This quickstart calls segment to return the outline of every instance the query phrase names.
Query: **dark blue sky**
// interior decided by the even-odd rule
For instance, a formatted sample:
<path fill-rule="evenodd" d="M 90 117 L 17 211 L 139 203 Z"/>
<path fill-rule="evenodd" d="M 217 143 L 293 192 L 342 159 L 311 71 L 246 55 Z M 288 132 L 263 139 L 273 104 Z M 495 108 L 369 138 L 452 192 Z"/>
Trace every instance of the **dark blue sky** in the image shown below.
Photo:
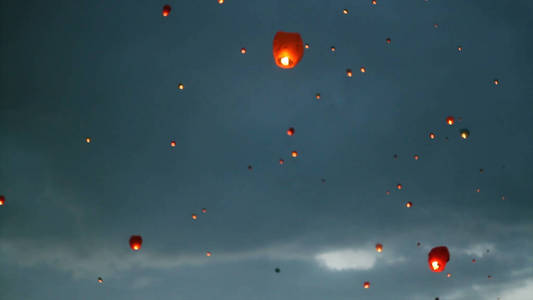
<path fill-rule="evenodd" d="M 152 299 L 288 300 L 361 299 L 434 300 L 528 299 L 533 292 L 533 34 L 532 1 L 442 0 L 379 1 L 375 7 L 367 0 L 224 1 L 167 1 L 173 7 L 169 17 L 161 17 L 162 1 L 27 1 L 1 0 L 0 87 L 0 193 L 7 201 L 0 209 L 0 299 L 104 299 L 123 300 Z M 286 71 L 275 66 L 272 56 L 272 39 L 277 31 L 299 32 L 310 47 L 297 67 Z M 452 255 L 444 273 L 432 273 L 427 266 L 427 254 L 432 247 L 446 245 Z M 135 233 L 143 236 L 143 248 L 138 252 L 130 251 L 127 239 Z M 467 127 L 472 135 L 464 141 L 458 133 Z M 445 123 L 449 114 L 457 119 L 452 127 Z M 297 130 L 291 138 L 284 133 L 291 126 Z M 374 244 L 383 243 L 383 253 L 376 253 Z M 355 70 L 352 79 L 344 76 L 347 68 Z M 289 157 L 292 150 L 300 152 L 297 158 Z M 428 138 L 429 132 L 437 133 L 435 141 Z M 372 282 L 369 289 L 362 288 L 365 281 Z"/>

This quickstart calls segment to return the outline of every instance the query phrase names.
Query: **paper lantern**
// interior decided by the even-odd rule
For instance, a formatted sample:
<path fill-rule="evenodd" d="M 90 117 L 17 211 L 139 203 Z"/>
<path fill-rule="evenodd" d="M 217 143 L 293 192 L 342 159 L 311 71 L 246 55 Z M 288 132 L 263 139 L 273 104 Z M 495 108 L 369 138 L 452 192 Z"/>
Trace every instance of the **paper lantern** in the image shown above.
<path fill-rule="evenodd" d="M 0 206 L 3 206 L 5 203 L 5 196 L 1 195 L 0 196 Z"/>
<path fill-rule="evenodd" d="M 286 133 L 287 133 L 288 136 L 293 136 L 294 132 L 295 134 L 295 129 L 291 127 L 291 128 L 288 129 Z"/>
<path fill-rule="evenodd" d="M 451 126 L 452 125 L 453 125 L 455 120 L 453 116 L 448 116 L 446 119 L 446 123 Z"/>
<path fill-rule="evenodd" d="M 130 247 L 133 251 L 137 251 L 141 249 L 142 243 L 143 242 L 142 237 L 137 235 L 132 235 L 134 236 L 131 236 L 129 241 Z"/>
<path fill-rule="evenodd" d="M 443 246 L 433 248 L 429 253 L 428 256 L 428 264 L 431 271 L 436 272 L 440 272 L 444 271 L 445 268 L 447 263 L 449 262 L 450 256 L 449 252 L 447 247 Z"/>
<path fill-rule="evenodd" d="M 292 157 L 294 158 L 298 157 L 298 152 L 296 151 L 292 151 L 291 154 Z"/>
<path fill-rule="evenodd" d="M 370 282 L 366 281 L 367 282 L 364 282 L 363 286 L 366 290 L 367 289 L 370 287 Z"/>
<path fill-rule="evenodd" d="M 381 253 L 383 249 L 383 245 L 379 243 L 375 246 L 377 252 L 380 253 Z"/>
<path fill-rule="evenodd" d="M 469 137 L 470 133 L 468 129 L 461 129 L 460 134 L 463 139 L 467 139 Z"/>
<path fill-rule="evenodd" d="M 163 8 L 162 12 L 162 16 L 166 17 L 170 14 L 171 8 L 171 6 L 169 5 L 165 5 Z"/>
<path fill-rule="evenodd" d="M 274 60 L 277 66 L 284 69 L 290 69 L 295 67 L 299 63 L 302 58 L 304 54 L 304 50 L 303 41 L 299 33 L 280 32 L 282 31 L 276 33 L 273 42 L 273 54 Z"/>

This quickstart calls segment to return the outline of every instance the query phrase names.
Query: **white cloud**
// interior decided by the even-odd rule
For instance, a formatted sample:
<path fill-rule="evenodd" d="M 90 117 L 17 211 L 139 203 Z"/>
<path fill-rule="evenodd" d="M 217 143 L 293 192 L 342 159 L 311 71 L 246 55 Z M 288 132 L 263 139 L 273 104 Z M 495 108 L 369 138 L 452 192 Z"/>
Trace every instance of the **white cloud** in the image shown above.
<path fill-rule="evenodd" d="M 467 248 L 462 250 L 462 254 L 463 253 L 467 255 L 476 257 L 481 258 L 486 255 L 491 253 L 494 252 L 495 248 L 493 244 L 485 243 L 481 243 L 483 244 L 478 244 L 472 245 Z"/>
<path fill-rule="evenodd" d="M 345 250 L 341 250 L 325 252 L 320 254 L 316 255 L 315 259 L 329 269 L 338 271 L 347 270 L 367 270 L 373 268 L 375 264 L 376 260 L 376 255 L 374 251 L 362 250 L 353 250 L 347 249 Z"/>

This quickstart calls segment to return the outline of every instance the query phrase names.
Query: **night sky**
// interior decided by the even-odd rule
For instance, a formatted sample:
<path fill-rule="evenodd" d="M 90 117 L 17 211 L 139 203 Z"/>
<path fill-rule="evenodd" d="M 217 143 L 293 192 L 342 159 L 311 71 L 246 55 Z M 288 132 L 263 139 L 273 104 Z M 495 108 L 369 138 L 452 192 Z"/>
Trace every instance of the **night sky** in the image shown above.
<path fill-rule="evenodd" d="M 435 300 L 528 300 L 533 293 L 533 2 L 529 0 L 378 0 L 375 6 L 368 0 L 227 0 L 221 5 L 215 0 L 179 1 L 0 1 L 0 194 L 6 198 L 0 209 L 0 299 L 227 300 Z M 277 68 L 272 55 L 273 38 L 277 31 L 298 32 L 310 46 L 295 69 Z M 447 246 L 451 257 L 443 273 L 429 270 L 427 253 L 436 246 Z M 144 240 L 141 251 L 130 250 L 129 237 L 140 234 Z M 165 3 L 173 7 L 168 18 L 161 15 Z M 463 140 L 459 130 L 468 128 L 470 136 Z M 384 245 L 381 254 L 374 249 L 377 243 Z M 446 123 L 447 116 L 454 116 L 453 126 Z M 293 126 L 295 135 L 285 133 Z"/>

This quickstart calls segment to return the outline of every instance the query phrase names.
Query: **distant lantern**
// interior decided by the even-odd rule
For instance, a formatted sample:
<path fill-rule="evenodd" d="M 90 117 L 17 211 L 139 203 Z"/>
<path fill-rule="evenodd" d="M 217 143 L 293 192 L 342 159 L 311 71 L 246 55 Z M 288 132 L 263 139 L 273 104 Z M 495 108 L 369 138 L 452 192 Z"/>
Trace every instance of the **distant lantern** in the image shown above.
<path fill-rule="evenodd" d="M 448 116 L 446 119 L 446 123 L 451 126 L 452 125 L 454 124 L 455 120 L 453 116 Z"/>
<path fill-rule="evenodd" d="M 412 207 L 412 202 L 408 201 L 410 202 L 407 202 L 405 206 L 408 208 Z"/>
<path fill-rule="evenodd" d="M 397 184 L 397 188 L 398 190 L 402 190 L 403 189 L 403 185 L 401 184 Z"/>
<path fill-rule="evenodd" d="M 463 47 L 462 46 L 458 46 L 457 48 L 458 52 L 462 52 L 463 51 Z"/>
<path fill-rule="evenodd" d="M 170 145 L 172 148 L 176 147 L 176 143 L 173 139 L 170 143 Z"/>
<path fill-rule="evenodd" d="M 212 254 L 209 250 L 208 252 L 207 250 L 206 255 L 208 257 L 212 256 Z"/>
<path fill-rule="evenodd" d="M 344 15 L 348 15 L 349 12 L 348 9 L 343 9 L 343 13 Z"/>
<path fill-rule="evenodd" d="M 87 142 L 85 143 L 89 143 L 87 144 L 91 143 L 91 138 L 90 137 L 86 137 L 85 141 Z"/>
<path fill-rule="evenodd" d="M 219 5 L 220 4 L 223 4 L 224 2 L 224 0 L 218 0 Z"/>
<path fill-rule="evenodd" d="M 298 156 L 298 152 L 296 151 L 292 151 L 291 154 L 292 157 L 295 158 Z"/>
<path fill-rule="evenodd" d="M 162 16 L 166 17 L 170 14 L 171 8 L 171 6 L 169 5 L 165 5 L 163 8 L 162 12 Z"/>
<path fill-rule="evenodd" d="M 202 208 L 201 211 L 203 214 L 207 213 L 207 209 L 206 208 Z"/>
<path fill-rule="evenodd" d="M 375 246 L 377 252 L 380 253 L 381 253 L 383 249 L 383 245 L 379 243 Z"/>
<path fill-rule="evenodd" d="M 274 38 L 273 43 L 273 55 L 276 65 L 281 68 L 286 69 L 290 69 L 295 67 L 299 63 L 302 58 L 304 54 L 304 50 L 303 43 L 302 39 L 299 33 L 277 32 Z"/>
<path fill-rule="evenodd" d="M 275 268 L 275 272 L 277 273 L 280 273 L 280 268 Z"/>
<path fill-rule="evenodd" d="M 333 46 L 330 47 L 331 52 L 335 52 L 336 50 L 337 49 Z"/>
<path fill-rule="evenodd" d="M 386 38 L 386 42 L 387 44 L 391 44 L 391 38 Z"/>
<path fill-rule="evenodd" d="M 280 165 L 283 165 L 284 164 L 284 160 L 282 159 L 280 159 L 279 162 Z"/>
<path fill-rule="evenodd" d="M 316 93 L 315 98 L 318 100 L 320 100 L 321 96 L 320 93 Z"/>
<path fill-rule="evenodd" d="M 447 273 L 447 277 L 450 278 L 451 277 L 451 273 Z"/>
<path fill-rule="evenodd" d="M 390 191 L 387 190 L 386 193 L 387 197 L 388 196 L 390 195 Z"/>
<path fill-rule="evenodd" d="M 447 247 L 443 246 L 439 246 L 432 249 L 428 254 L 428 262 L 430 270 L 434 272 L 442 272 L 445 268 L 450 259 L 450 255 Z"/>
<path fill-rule="evenodd" d="M 292 128 L 289 128 L 286 132 L 288 136 L 293 136 L 295 132 L 295 129 L 291 127 Z"/>
<path fill-rule="evenodd" d="M 0 195 L 0 206 L 3 206 L 5 203 L 5 196 L 4 195 Z"/>
<path fill-rule="evenodd" d="M 362 73 L 366 73 L 366 69 L 363 65 L 360 69 L 361 74 Z"/>
<path fill-rule="evenodd" d="M 364 288 L 367 289 L 370 287 L 370 282 L 366 281 L 365 281 L 363 285 Z"/>
<path fill-rule="evenodd" d="M 377 3 L 377 1 L 375 0 L 373 0 L 371 1 L 372 5 L 376 5 Z"/>
<path fill-rule="evenodd" d="M 436 23 L 432 26 L 436 29 L 440 26 L 438 25 L 440 24 Z"/>
<path fill-rule="evenodd" d="M 140 250 L 142 245 L 143 241 L 142 237 L 137 235 L 134 235 L 130 237 L 129 241 L 130 247 L 133 251 L 137 251 Z"/>
<path fill-rule="evenodd" d="M 497 79 L 494 79 L 493 81 L 494 85 L 499 85 L 500 83 L 501 82 Z"/>
<path fill-rule="evenodd" d="M 432 132 L 429 133 L 429 137 L 432 141 L 433 140 L 436 138 L 436 135 Z"/>
<path fill-rule="evenodd" d="M 244 54 L 242 55 L 246 54 L 247 51 L 246 48 L 242 47 L 244 48 L 241 48 L 240 52 L 242 53 L 240 54 Z"/>
<path fill-rule="evenodd" d="M 413 154 L 413 159 L 415 160 L 419 160 L 420 156 L 419 158 L 419 155 L 415 154 L 414 156 Z"/>
<path fill-rule="evenodd" d="M 505 196 L 503 194 L 501 197 L 501 200 L 505 200 Z"/>
<path fill-rule="evenodd" d="M 306 48 L 304 49 L 309 49 L 310 48 L 310 44 L 308 43 L 306 43 L 304 47 Z"/>
<path fill-rule="evenodd" d="M 184 90 L 184 85 L 181 83 L 178 84 L 178 89 L 180 90 Z"/>
<path fill-rule="evenodd" d="M 195 220 L 197 220 L 198 216 L 194 213 L 192 215 L 192 219 Z"/>
<path fill-rule="evenodd" d="M 476 263 L 476 259 L 474 259 L 476 258 L 472 259 L 472 263 Z"/>
<path fill-rule="evenodd" d="M 347 77 L 352 77 L 352 70 L 351 69 L 347 69 L 346 72 Z"/>
<path fill-rule="evenodd" d="M 476 191 L 478 193 L 480 193 L 480 188 L 476 188 L 475 192 Z"/>
<path fill-rule="evenodd" d="M 97 283 L 103 283 L 103 278 L 102 277 L 98 277 L 97 281 L 99 282 Z"/>
<path fill-rule="evenodd" d="M 460 134 L 463 139 L 467 139 L 470 135 L 470 133 L 468 129 L 461 129 Z"/>

